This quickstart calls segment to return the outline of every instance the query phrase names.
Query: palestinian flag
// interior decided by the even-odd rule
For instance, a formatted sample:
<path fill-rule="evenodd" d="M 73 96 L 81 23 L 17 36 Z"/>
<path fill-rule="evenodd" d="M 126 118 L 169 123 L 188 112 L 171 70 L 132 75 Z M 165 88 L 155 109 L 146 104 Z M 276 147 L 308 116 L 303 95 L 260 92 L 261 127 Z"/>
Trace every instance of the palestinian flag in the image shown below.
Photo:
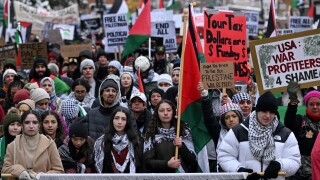
<path fill-rule="evenodd" d="M 10 0 L 5 0 L 4 3 L 3 7 L 4 6 L 3 14 L 4 22 L 7 28 L 8 26 L 8 25 L 10 14 Z"/>
<path fill-rule="evenodd" d="M 160 0 L 159 3 L 159 7 L 157 8 L 161 9 L 164 8 L 164 0 Z"/>
<path fill-rule="evenodd" d="M 181 8 L 181 2 L 180 4 L 179 0 L 169 0 L 169 2 L 167 4 L 166 10 L 170 10 L 179 8 L 180 6 Z"/>
<path fill-rule="evenodd" d="M 205 61 L 202 49 L 196 27 L 194 23 L 193 14 L 193 6 L 189 4 L 189 18 L 184 57 L 182 61 L 182 69 L 183 73 L 181 77 L 181 89 L 182 93 L 181 98 L 181 120 L 188 124 L 192 131 L 192 137 L 194 145 L 195 150 L 198 155 L 198 163 L 200 168 L 202 172 L 209 172 L 208 156 L 206 149 L 206 145 L 211 139 L 204 124 L 201 103 L 201 96 L 197 89 L 197 86 L 200 80 L 199 61 Z"/>
<path fill-rule="evenodd" d="M 275 10 L 274 0 L 269 0 L 271 1 L 270 3 L 270 7 L 268 23 L 267 30 L 264 36 L 266 38 L 273 37 L 277 36 L 276 25 L 276 20 L 275 15 L 276 17 Z"/>
<path fill-rule="evenodd" d="M 17 50 L 16 61 L 16 66 L 21 66 L 21 60 L 20 53 L 19 44 L 23 43 L 21 29 L 21 25 L 19 21 L 17 27 L 15 34 L 15 42 L 17 46 Z"/>
<path fill-rule="evenodd" d="M 108 13 L 109 14 L 126 14 L 126 16 L 129 22 L 131 18 L 130 15 L 128 6 L 125 0 L 115 0 L 112 7 Z"/>
<path fill-rule="evenodd" d="M 308 16 L 312 18 L 314 18 L 314 14 L 315 8 L 314 3 L 312 3 L 307 15 Z"/>
<path fill-rule="evenodd" d="M 138 14 L 140 15 L 142 11 L 146 5 L 148 1 L 149 0 L 139 0 Z"/>
<path fill-rule="evenodd" d="M 135 22 L 135 23 L 129 32 L 129 36 L 127 37 L 123 52 L 122 53 L 122 63 L 125 58 L 139 48 L 141 44 L 143 44 L 151 35 L 151 23 L 150 4 L 150 0 L 149 0 L 145 6 L 141 13 Z"/>

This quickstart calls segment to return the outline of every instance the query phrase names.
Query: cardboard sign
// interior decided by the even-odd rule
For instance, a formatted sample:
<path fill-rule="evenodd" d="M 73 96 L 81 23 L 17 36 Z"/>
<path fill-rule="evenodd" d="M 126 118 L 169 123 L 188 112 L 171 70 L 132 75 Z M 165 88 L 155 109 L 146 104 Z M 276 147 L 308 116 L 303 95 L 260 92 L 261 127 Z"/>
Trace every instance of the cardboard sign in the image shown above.
<path fill-rule="evenodd" d="M 24 69 L 31 69 L 34 61 L 34 58 L 37 56 L 41 56 L 45 58 L 47 60 L 48 51 L 47 50 L 47 44 L 45 43 L 26 43 L 24 44 L 19 44 L 19 48 L 21 60 L 21 68 Z"/>
<path fill-rule="evenodd" d="M 152 22 L 152 33 L 151 33 L 153 37 L 163 37 L 164 39 L 164 45 L 166 49 L 166 53 L 172 52 L 176 52 L 177 50 L 176 40 L 175 27 L 174 21 L 166 21 L 162 22 Z"/>
<path fill-rule="evenodd" d="M 222 62 L 218 63 L 201 63 L 200 65 L 201 81 L 202 81 L 205 88 L 208 89 L 230 88 L 234 88 L 234 67 L 233 62 Z"/>
<path fill-rule="evenodd" d="M 21 21 L 28 22 L 32 19 L 32 33 L 40 36 L 42 28 L 45 23 L 45 22 L 49 22 L 65 24 L 79 24 L 80 22 L 78 6 L 77 4 L 74 4 L 63 9 L 55 11 L 53 10 L 49 11 L 45 9 L 41 8 L 37 8 L 30 6 L 18 1 L 14 1 L 14 8 L 17 21 Z"/>
<path fill-rule="evenodd" d="M 62 57 L 69 57 L 67 58 L 74 57 L 78 57 L 80 52 L 84 50 L 89 50 L 91 53 L 91 44 L 82 44 L 78 45 L 62 45 L 61 48 L 61 53 Z"/>
<path fill-rule="evenodd" d="M 6 61 L 4 60 L 8 58 L 13 58 L 15 59 L 17 54 L 17 50 L 15 42 L 14 44 L 0 46 L 0 62 Z"/>
<path fill-rule="evenodd" d="M 294 32 L 300 32 L 304 31 L 311 30 L 312 26 L 312 19 L 310 17 L 306 16 L 290 16 L 289 19 L 289 28 L 294 30 Z"/>
<path fill-rule="evenodd" d="M 253 11 L 248 11 L 244 12 L 246 13 L 246 25 L 247 31 L 249 36 L 258 36 L 258 28 L 259 16 L 259 12 Z"/>
<path fill-rule="evenodd" d="M 253 41 L 250 47 L 256 75 L 260 95 L 265 91 L 269 90 L 273 92 L 285 92 L 289 82 L 293 80 L 301 84 L 301 88 L 305 88 L 319 85 L 320 73 L 319 66 L 320 68 L 320 35 L 319 37 L 320 29 L 316 29 L 277 37 L 264 39 L 257 41 Z"/>
<path fill-rule="evenodd" d="M 277 34 L 278 36 L 283 35 L 291 34 L 295 32 L 294 31 L 293 29 L 277 29 Z"/>
<path fill-rule="evenodd" d="M 103 19 L 105 32 L 106 42 L 106 46 L 107 52 L 113 52 L 118 49 L 118 46 L 122 46 L 125 44 L 128 34 L 129 31 L 128 26 L 128 22 L 126 14 L 106 14 Z"/>
<path fill-rule="evenodd" d="M 62 39 L 67 40 L 72 40 L 74 39 L 74 35 L 75 27 L 74 25 L 62 24 L 54 24 L 53 28 L 54 30 L 58 29 L 60 32 Z"/>
<path fill-rule="evenodd" d="M 211 10 L 206 10 L 204 13 L 204 52 L 207 62 L 224 62 L 229 61 L 234 62 L 235 67 L 234 71 L 235 81 L 243 81 L 247 82 L 249 74 L 249 70 L 247 66 L 248 63 L 247 50 L 246 19 L 245 13 L 239 12 L 225 11 Z"/>
<path fill-rule="evenodd" d="M 42 37 L 47 40 L 49 39 L 48 35 L 48 31 L 53 29 L 53 27 L 54 23 L 52 22 L 45 22 L 42 28 L 41 33 L 41 37 Z"/>
<path fill-rule="evenodd" d="M 60 30 L 56 29 L 57 30 L 49 30 L 47 31 L 48 37 L 48 41 L 52 43 L 63 44 L 64 42 L 61 35 Z"/>

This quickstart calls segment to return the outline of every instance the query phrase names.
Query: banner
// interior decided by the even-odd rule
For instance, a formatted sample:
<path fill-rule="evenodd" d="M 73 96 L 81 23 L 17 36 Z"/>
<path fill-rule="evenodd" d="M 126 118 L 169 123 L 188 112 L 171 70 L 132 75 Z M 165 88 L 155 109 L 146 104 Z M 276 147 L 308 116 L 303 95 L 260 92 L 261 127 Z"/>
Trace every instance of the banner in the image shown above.
<path fill-rule="evenodd" d="M 64 24 L 79 24 L 80 22 L 79 14 L 78 9 L 78 5 L 74 4 L 64 9 L 59 10 L 55 11 L 48 11 L 44 9 L 38 9 L 27 5 L 18 1 L 14 1 L 14 8 L 16 15 L 17 22 L 18 21 L 22 21 L 29 22 L 31 18 L 33 24 L 32 27 L 32 33 L 37 34 L 35 35 L 40 35 L 42 28 L 45 23 L 46 22 L 50 22 Z"/>
<path fill-rule="evenodd" d="M 163 40 L 163 45 L 164 45 L 166 49 L 166 53 L 175 52 L 177 51 L 175 25 L 174 21 L 166 21 L 162 22 L 152 22 L 152 30 L 151 35 L 154 37 L 163 37 L 164 41 Z"/>
<path fill-rule="evenodd" d="M 259 12 L 253 11 L 247 11 L 245 12 L 246 16 L 246 25 L 247 31 L 249 36 L 258 36 L 258 28 L 259 16 Z"/>
<path fill-rule="evenodd" d="M 84 50 L 89 50 L 91 53 L 91 44 L 80 44 L 78 45 L 61 45 L 61 53 L 62 57 L 67 57 L 69 58 L 74 57 L 78 57 L 80 52 Z"/>
<path fill-rule="evenodd" d="M 13 58 L 15 59 L 17 54 L 17 50 L 15 42 L 14 44 L 12 44 L 0 46 L 0 62 L 4 62 L 5 60 L 5 59 L 9 58 Z"/>
<path fill-rule="evenodd" d="M 234 80 L 234 71 L 233 62 L 222 62 L 220 63 L 200 63 L 200 66 L 201 80 L 203 83 L 205 89 L 211 89 L 230 88 L 234 88 L 235 85 Z"/>
<path fill-rule="evenodd" d="M 306 88 L 319 85 L 320 73 L 320 34 L 320 29 L 316 29 L 277 37 L 265 39 L 257 41 L 253 41 L 250 45 L 259 91 L 260 95 L 261 94 L 268 90 L 275 92 L 285 92 L 289 82 L 293 80 L 301 84 L 301 88 Z"/>
<path fill-rule="evenodd" d="M 53 26 L 53 30 L 59 30 L 61 35 L 62 39 L 67 40 L 73 40 L 74 38 L 75 27 L 74 25 L 62 24 L 54 24 Z"/>
<path fill-rule="evenodd" d="M 277 29 L 277 34 L 278 36 L 283 35 L 291 34 L 295 32 L 294 31 L 293 29 Z"/>
<path fill-rule="evenodd" d="M 312 19 L 310 17 L 306 16 L 290 16 L 289 19 L 289 29 L 293 29 L 295 33 L 296 32 L 300 32 L 310 30 L 312 29 Z"/>
<path fill-rule="evenodd" d="M 33 65 L 34 59 L 37 56 L 41 56 L 45 58 L 47 60 L 48 51 L 47 50 L 47 44 L 45 43 L 21 43 L 23 44 L 19 44 L 19 49 L 21 60 L 21 68 L 24 69 L 31 69 Z"/>
<path fill-rule="evenodd" d="M 118 46 L 123 47 L 126 41 L 128 34 L 129 31 L 128 26 L 128 22 L 126 14 L 106 14 L 103 19 L 105 32 L 106 52 L 110 52 L 112 53 L 118 50 Z"/>
<path fill-rule="evenodd" d="M 204 51 L 205 57 L 207 62 L 223 62 L 230 61 L 234 62 L 234 71 L 235 81 L 243 81 L 247 82 L 249 74 L 248 64 L 247 47 L 246 20 L 246 15 L 242 12 L 223 11 L 213 10 L 205 10 L 204 13 Z"/>

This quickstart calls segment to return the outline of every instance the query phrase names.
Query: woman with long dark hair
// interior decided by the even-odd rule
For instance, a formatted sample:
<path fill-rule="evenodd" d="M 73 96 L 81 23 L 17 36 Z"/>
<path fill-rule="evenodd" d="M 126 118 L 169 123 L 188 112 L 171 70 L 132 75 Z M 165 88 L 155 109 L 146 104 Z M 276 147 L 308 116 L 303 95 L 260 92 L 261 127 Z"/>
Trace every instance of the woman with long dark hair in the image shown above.
<path fill-rule="evenodd" d="M 131 124 L 130 111 L 126 108 L 119 106 L 113 113 L 111 119 L 113 119 L 113 123 L 109 125 L 104 135 L 97 139 L 94 146 L 95 162 L 96 169 L 100 173 L 137 173 L 141 172 L 142 150 L 142 145 L 139 140 L 139 138 Z"/>
<path fill-rule="evenodd" d="M 192 139 L 191 131 L 187 124 L 181 121 L 180 137 L 176 137 L 176 132 L 177 120 L 175 117 L 176 111 L 176 107 L 171 101 L 167 100 L 163 100 L 158 103 L 156 107 L 153 115 L 153 119 L 146 131 L 146 136 L 144 144 L 144 159 L 145 165 L 148 171 L 156 173 L 173 173 L 177 170 L 187 172 L 195 172 L 197 169 L 197 160 Z M 179 149 L 179 155 L 180 159 L 175 159 L 175 149 L 177 145 Z"/>

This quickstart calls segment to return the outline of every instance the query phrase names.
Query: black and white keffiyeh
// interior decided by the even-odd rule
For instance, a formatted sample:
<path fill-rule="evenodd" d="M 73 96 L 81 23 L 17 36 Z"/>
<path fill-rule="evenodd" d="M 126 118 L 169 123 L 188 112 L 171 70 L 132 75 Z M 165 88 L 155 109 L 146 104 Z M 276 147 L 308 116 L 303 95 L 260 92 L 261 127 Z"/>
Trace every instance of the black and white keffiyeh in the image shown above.
<path fill-rule="evenodd" d="M 251 152 L 256 159 L 260 160 L 262 159 L 266 161 L 270 161 L 275 159 L 275 144 L 274 140 L 273 135 L 272 135 L 279 123 L 279 119 L 275 116 L 273 121 L 268 126 L 264 126 L 260 124 L 257 120 L 256 112 L 255 111 L 251 113 L 249 120 L 249 126 L 248 135 L 249 145 Z"/>
<path fill-rule="evenodd" d="M 113 145 L 113 147 L 117 152 L 119 155 L 123 149 L 124 150 L 127 146 L 128 148 L 128 152 L 126 156 L 126 158 L 123 164 L 121 165 L 117 162 L 115 158 L 113 153 L 111 153 L 112 155 L 113 160 L 118 171 L 122 173 L 124 172 L 126 168 L 128 163 L 130 162 L 129 172 L 131 173 L 135 173 L 135 167 L 134 156 L 134 152 L 133 148 L 132 143 L 130 143 L 128 139 L 127 134 L 121 135 L 115 134 L 112 139 Z"/>

